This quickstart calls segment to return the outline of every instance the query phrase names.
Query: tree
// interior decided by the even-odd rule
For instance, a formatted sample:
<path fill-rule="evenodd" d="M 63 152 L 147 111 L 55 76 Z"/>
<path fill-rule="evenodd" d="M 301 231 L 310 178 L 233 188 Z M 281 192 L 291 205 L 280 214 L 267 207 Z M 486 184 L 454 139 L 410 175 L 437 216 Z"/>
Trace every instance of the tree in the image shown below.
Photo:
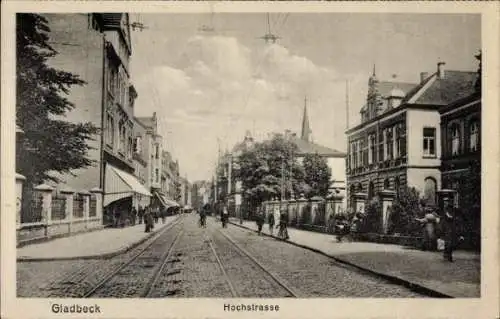
<path fill-rule="evenodd" d="M 317 154 L 308 154 L 304 157 L 303 164 L 305 174 L 304 179 L 305 183 L 310 186 L 310 190 L 306 195 L 306 197 L 310 198 L 314 196 L 318 196 L 327 197 L 330 184 L 331 171 L 327 163 L 326 159 Z"/>
<path fill-rule="evenodd" d="M 294 159 L 293 155 L 297 150 L 297 146 L 280 134 L 276 134 L 270 139 L 259 143 L 255 143 L 253 147 L 243 150 L 239 158 L 238 170 L 234 172 L 237 179 L 241 180 L 244 200 L 248 202 L 249 209 L 254 208 L 264 201 L 280 196 L 282 176 L 284 174 L 286 181 L 284 185 L 285 189 L 285 195 L 289 197 L 293 190 L 296 194 L 301 189 L 300 180 L 303 171 L 300 166 Z"/>
<path fill-rule="evenodd" d="M 415 219 L 421 217 L 422 209 L 421 205 L 422 201 L 419 193 L 417 189 L 413 187 L 408 187 L 400 192 L 399 198 L 394 201 L 390 218 L 390 224 L 389 231 L 403 234 L 404 235 L 418 235 L 419 222 Z"/>
<path fill-rule="evenodd" d="M 60 181 L 50 172 L 69 173 L 73 170 L 90 166 L 96 162 L 87 157 L 88 151 L 92 149 L 87 142 L 93 140 L 99 129 L 90 123 L 72 123 L 62 120 L 67 112 L 76 106 L 66 97 L 70 92 L 70 88 L 75 85 L 81 86 L 86 83 L 77 75 L 50 67 L 46 62 L 57 54 L 56 50 L 50 46 L 48 42 L 50 30 L 47 20 L 39 14 L 17 14 L 16 28 L 16 123 L 24 132 L 16 141 L 16 170 L 27 178 L 26 185 L 40 184 L 46 180 Z"/>

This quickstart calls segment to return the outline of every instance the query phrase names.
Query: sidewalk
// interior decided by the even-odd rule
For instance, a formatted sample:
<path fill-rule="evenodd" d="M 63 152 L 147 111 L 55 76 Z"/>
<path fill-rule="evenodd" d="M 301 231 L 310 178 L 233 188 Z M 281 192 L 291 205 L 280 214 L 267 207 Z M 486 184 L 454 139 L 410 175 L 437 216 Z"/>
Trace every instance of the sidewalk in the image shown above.
<path fill-rule="evenodd" d="M 42 243 L 29 245 L 17 248 L 17 261 L 24 261 L 63 260 L 90 258 L 102 258 L 114 256 L 129 250 L 143 242 L 176 220 L 181 215 L 167 216 L 165 224 L 162 224 L 160 219 L 159 223 L 155 225 L 153 232 L 149 233 L 145 233 L 143 224 L 122 228 L 106 228 L 102 230 L 56 239 Z"/>
<path fill-rule="evenodd" d="M 338 260 L 400 282 L 408 283 L 428 289 L 443 295 L 460 298 L 469 297 L 480 297 L 480 268 L 481 259 L 478 253 L 459 251 L 454 252 L 454 263 L 443 261 L 442 252 L 426 252 L 397 245 L 381 244 L 365 242 L 347 242 L 337 243 L 334 236 L 326 234 L 289 228 L 290 243 L 316 250 Z M 231 218 L 231 223 L 256 231 L 257 227 L 255 222 L 243 221 L 243 225 L 239 225 L 239 219 Z M 269 234 L 268 224 L 264 224 L 263 230 L 264 234 Z M 277 228 L 273 234 L 277 235 Z"/>

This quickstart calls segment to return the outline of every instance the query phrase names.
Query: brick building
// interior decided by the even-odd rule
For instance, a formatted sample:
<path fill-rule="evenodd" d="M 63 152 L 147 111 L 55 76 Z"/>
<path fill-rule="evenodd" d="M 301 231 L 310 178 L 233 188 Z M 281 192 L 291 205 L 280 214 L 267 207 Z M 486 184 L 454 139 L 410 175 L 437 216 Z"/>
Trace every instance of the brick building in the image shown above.
<path fill-rule="evenodd" d="M 348 141 L 347 186 L 349 206 L 354 207 L 354 194 L 358 193 L 365 194 L 369 201 L 383 189 L 395 190 L 397 196 L 402 188 L 409 186 L 418 189 L 428 205 L 436 205 L 436 193 L 441 187 L 441 152 L 440 108 L 473 92 L 476 76 L 475 72 L 444 70 L 445 63 L 438 63 L 436 72 L 431 75 L 421 72 L 421 82 L 416 84 L 391 81 L 379 81 L 374 71 L 370 78 L 366 105 L 361 110 L 361 123 L 347 131 Z"/>

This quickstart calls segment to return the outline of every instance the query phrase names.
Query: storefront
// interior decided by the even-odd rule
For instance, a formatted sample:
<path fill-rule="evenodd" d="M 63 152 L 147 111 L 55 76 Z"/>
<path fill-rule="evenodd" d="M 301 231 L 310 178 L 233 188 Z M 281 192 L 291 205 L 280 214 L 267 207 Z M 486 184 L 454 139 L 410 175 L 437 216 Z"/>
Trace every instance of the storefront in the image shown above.
<path fill-rule="evenodd" d="M 132 175 L 117 168 L 107 163 L 106 169 L 103 207 L 104 205 L 104 224 L 111 226 L 125 226 L 131 218 L 132 207 L 139 208 L 139 205 L 144 205 L 146 199 L 151 198 L 152 194 Z"/>

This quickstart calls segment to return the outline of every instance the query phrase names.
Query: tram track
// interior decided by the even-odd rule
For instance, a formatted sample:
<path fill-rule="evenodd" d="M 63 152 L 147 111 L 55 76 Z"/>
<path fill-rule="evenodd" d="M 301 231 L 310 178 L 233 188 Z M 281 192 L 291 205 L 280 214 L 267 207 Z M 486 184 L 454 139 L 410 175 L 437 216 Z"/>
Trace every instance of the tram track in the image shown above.
<path fill-rule="evenodd" d="M 124 263 L 107 273 L 105 277 L 100 280 L 82 295 L 85 298 L 98 297 L 108 297 L 125 298 L 144 297 L 150 294 L 152 288 L 159 273 L 165 266 L 170 257 L 174 247 L 182 233 L 182 222 L 179 222 L 163 231 L 144 247 L 143 247 Z M 167 246 L 167 251 L 163 248 Z"/>
<path fill-rule="evenodd" d="M 256 297 L 254 293 L 261 297 L 275 298 L 280 297 L 286 297 L 297 298 L 301 296 L 300 292 L 292 288 L 282 279 L 276 274 L 267 268 L 245 249 L 221 229 L 215 229 L 207 235 L 207 240 L 212 251 L 215 257 L 227 284 L 230 288 L 233 297 L 237 298 L 242 297 Z M 233 255 L 228 247 L 235 251 L 239 258 Z M 263 282 L 266 282 L 267 289 L 261 289 Z M 245 275 L 254 278 L 247 281 L 245 279 Z M 216 247 L 220 250 L 225 254 L 218 254 Z M 234 263 L 239 263 L 239 267 L 234 267 Z"/>

